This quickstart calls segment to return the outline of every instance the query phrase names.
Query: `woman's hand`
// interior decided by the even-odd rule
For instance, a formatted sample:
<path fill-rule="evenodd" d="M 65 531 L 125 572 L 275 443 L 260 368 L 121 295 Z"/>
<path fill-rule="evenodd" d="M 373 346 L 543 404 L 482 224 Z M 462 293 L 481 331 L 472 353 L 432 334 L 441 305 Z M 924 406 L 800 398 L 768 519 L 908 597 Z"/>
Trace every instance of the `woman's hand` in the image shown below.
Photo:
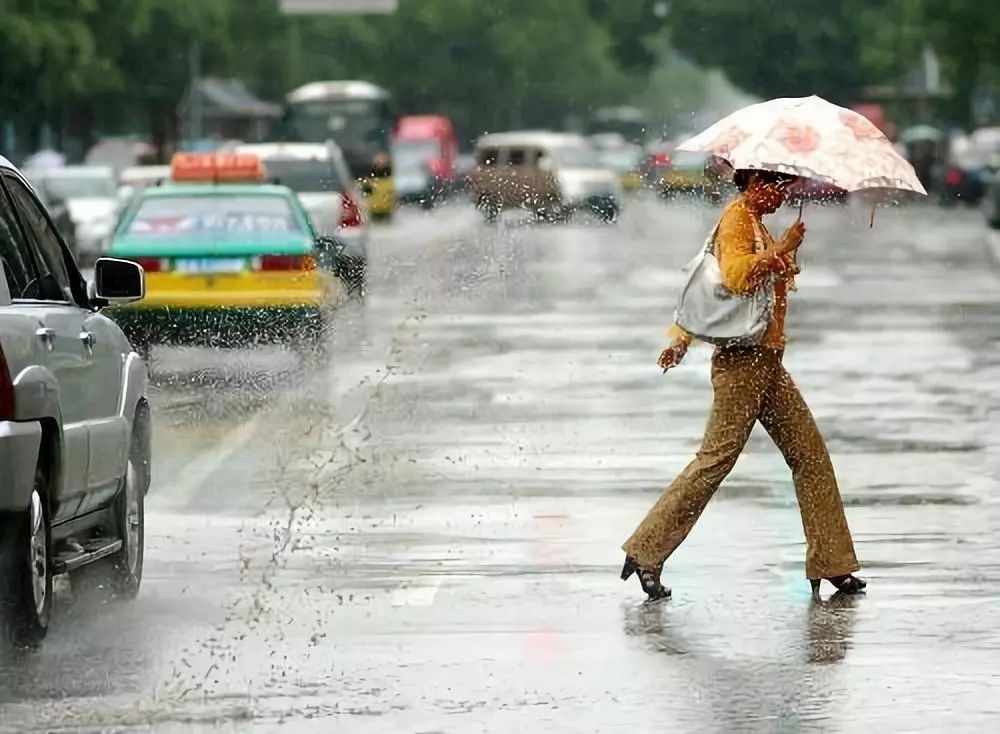
<path fill-rule="evenodd" d="M 766 261 L 765 268 L 779 276 L 792 277 L 800 271 L 795 259 L 795 252 L 802 243 L 805 231 L 805 224 L 800 220 L 796 220 L 773 246 L 765 250 L 769 256 Z"/>
<path fill-rule="evenodd" d="M 796 220 L 786 231 L 774 249 L 777 255 L 791 255 L 803 242 L 805 231 L 805 226 L 803 220 Z"/>
<path fill-rule="evenodd" d="M 662 352 L 658 360 L 658 366 L 661 367 L 664 373 L 680 364 L 686 354 L 688 347 L 687 343 L 682 340 L 676 340 L 667 348 Z"/>

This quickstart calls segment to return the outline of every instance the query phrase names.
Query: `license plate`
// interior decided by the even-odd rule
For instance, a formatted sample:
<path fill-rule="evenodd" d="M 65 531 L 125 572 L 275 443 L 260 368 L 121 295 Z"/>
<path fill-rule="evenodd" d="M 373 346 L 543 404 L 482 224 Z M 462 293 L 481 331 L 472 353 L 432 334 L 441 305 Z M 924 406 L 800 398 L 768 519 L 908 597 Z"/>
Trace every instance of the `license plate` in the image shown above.
<path fill-rule="evenodd" d="M 247 268 L 247 258 L 203 258 L 201 259 L 180 259 L 175 261 L 175 270 L 180 273 L 187 274 L 212 274 L 241 272 Z"/>

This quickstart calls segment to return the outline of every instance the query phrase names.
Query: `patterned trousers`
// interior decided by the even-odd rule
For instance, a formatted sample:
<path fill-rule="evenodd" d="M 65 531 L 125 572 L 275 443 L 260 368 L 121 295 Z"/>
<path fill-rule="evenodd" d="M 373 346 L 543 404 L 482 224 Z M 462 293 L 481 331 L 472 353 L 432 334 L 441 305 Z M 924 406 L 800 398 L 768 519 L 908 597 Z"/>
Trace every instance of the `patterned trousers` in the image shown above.
<path fill-rule="evenodd" d="M 644 568 L 654 568 L 662 564 L 685 539 L 718 487 L 734 466 L 756 422 L 760 421 L 779 449 L 791 469 L 807 545 L 805 568 L 808 579 L 819 579 L 851 573 L 859 568 L 830 457 L 810 410 L 782 363 L 783 350 L 758 348 L 717 349 L 712 360 L 713 404 L 702 444 L 696 456 L 659 499 L 622 548 Z"/>

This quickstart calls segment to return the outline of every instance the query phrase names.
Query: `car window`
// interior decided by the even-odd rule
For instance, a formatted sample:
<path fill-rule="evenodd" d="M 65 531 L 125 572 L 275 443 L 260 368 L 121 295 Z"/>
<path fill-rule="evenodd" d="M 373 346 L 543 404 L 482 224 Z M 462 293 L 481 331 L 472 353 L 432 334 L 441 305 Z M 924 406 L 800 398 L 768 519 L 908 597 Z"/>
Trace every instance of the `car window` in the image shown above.
<path fill-rule="evenodd" d="M 22 298 L 30 284 L 37 280 L 38 274 L 28 245 L 24 240 L 13 213 L 12 206 L 6 196 L 0 191 L 0 256 L 11 297 L 15 299 Z"/>
<path fill-rule="evenodd" d="M 507 165 L 512 166 L 520 166 L 526 164 L 527 152 L 521 148 L 514 148 L 509 151 Z"/>
<path fill-rule="evenodd" d="M 499 150 L 496 148 L 485 148 L 478 151 L 476 158 L 478 164 L 485 166 L 496 166 L 499 156 Z"/>
<path fill-rule="evenodd" d="M 62 297 L 57 297 L 54 292 L 47 292 L 44 300 L 60 300 L 73 301 L 73 292 L 70 275 L 66 263 L 64 249 L 45 211 L 23 183 L 15 177 L 7 176 L 5 180 L 16 207 L 22 215 L 22 223 L 32 244 L 39 254 L 40 277 L 50 275 L 58 286 Z"/>
<path fill-rule="evenodd" d="M 301 232 L 302 228 L 287 197 L 278 195 L 221 195 L 184 195 L 148 197 L 140 203 L 133 217 L 125 226 L 125 233 L 132 236 L 153 237 L 224 237 L 228 235 L 247 237 Z"/>

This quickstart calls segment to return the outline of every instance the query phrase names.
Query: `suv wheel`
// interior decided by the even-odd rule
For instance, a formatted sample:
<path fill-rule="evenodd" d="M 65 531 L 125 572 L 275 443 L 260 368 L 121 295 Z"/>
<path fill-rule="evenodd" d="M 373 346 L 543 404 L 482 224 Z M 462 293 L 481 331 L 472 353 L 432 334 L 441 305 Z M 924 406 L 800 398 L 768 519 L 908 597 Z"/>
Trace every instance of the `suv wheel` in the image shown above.
<path fill-rule="evenodd" d="M 0 627 L 5 638 L 17 645 L 34 645 L 46 636 L 51 615 L 53 590 L 50 557 L 51 542 L 48 514 L 44 497 L 44 476 L 38 471 L 28 508 L 10 518 L 0 543 Z"/>
<path fill-rule="evenodd" d="M 496 223 L 502 211 L 503 204 L 500 197 L 488 194 L 482 194 L 477 201 L 477 207 L 481 212 L 485 222 L 488 224 L 492 224 Z"/>

